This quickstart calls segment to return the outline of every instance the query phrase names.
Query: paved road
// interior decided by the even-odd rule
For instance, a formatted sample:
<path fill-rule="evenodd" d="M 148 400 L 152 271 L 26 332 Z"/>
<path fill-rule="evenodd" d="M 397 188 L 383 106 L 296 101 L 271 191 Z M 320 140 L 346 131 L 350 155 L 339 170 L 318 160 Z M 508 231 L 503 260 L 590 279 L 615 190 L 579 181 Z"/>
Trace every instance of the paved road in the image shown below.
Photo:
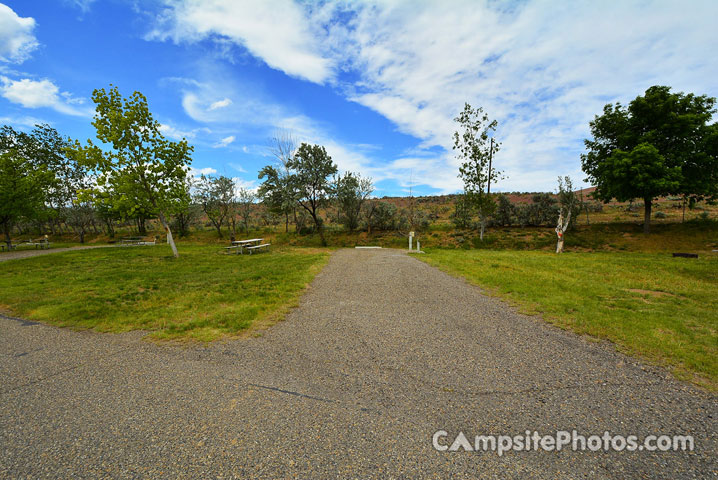
<path fill-rule="evenodd" d="M 609 348 L 547 326 L 537 319 L 520 315 L 498 301 L 484 296 L 475 288 L 395 250 L 344 250 L 337 252 L 289 317 L 259 338 L 194 347 L 159 346 L 140 340 L 141 333 L 114 335 L 71 331 L 1 317 L 0 323 L 0 473 L 1 477 L 98 478 L 520 478 L 716 478 L 718 453 L 716 397 L 672 380 L 659 370 L 645 367 Z M 500 457 L 492 452 L 438 452 L 432 446 L 432 435 L 438 430 L 448 431 L 448 443 L 462 430 L 471 440 L 478 434 L 520 435 L 527 430 L 549 433 L 574 429 L 583 434 L 689 434 L 695 436 L 695 452 L 510 452 Z"/>

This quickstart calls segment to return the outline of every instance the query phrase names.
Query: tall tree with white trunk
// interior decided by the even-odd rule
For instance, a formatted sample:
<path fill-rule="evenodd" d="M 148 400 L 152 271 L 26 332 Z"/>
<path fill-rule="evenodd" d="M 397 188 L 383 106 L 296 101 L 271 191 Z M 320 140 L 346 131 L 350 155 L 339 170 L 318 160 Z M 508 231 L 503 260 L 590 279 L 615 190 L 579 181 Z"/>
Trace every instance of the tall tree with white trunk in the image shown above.
<path fill-rule="evenodd" d="M 97 173 L 97 189 L 103 192 L 109 192 L 111 200 L 129 200 L 136 209 L 148 204 L 155 211 L 165 231 L 174 256 L 179 257 L 168 220 L 169 216 L 186 201 L 187 190 L 185 186 L 193 149 L 184 138 L 178 142 L 166 140 L 159 130 L 160 123 L 154 119 L 149 110 L 146 97 L 136 90 L 128 99 L 121 96 L 117 87 L 111 85 L 109 90 L 98 89 L 93 92 L 92 99 L 96 106 L 96 112 L 92 124 L 96 130 L 98 139 L 105 144 L 103 149 L 88 140 L 85 147 L 76 142 L 73 151 L 78 161 Z"/>

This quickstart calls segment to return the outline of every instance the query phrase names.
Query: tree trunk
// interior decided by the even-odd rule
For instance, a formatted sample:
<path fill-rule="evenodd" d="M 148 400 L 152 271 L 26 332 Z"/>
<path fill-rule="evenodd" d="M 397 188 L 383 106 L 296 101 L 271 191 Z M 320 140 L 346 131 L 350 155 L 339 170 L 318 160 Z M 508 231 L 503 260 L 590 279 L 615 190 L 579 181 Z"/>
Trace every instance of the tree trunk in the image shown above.
<path fill-rule="evenodd" d="M 3 221 L 3 228 L 5 237 L 5 241 L 8 251 L 10 251 L 12 245 L 11 236 L 11 228 L 10 223 L 9 221 L 5 221 L 4 223 Z"/>
<path fill-rule="evenodd" d="M 644 211 L 644 226 L 643 230 L 645 234 L 650 234 L 650 222 L 652 206 L 652 198 L 645 198 L 644 201 L 645 210 Z"/>
<path fill-rule="evenodd" d="M 285 212 L 285 233 L 288 233 L 289 215 L 289 213 L 287 212 Z"/>
<path fill-rule="evenodd" d="M 686 198 L 684 195 L 683 199 L 683 203 L 682 220 L 682 224 L 685 220 L 685 216 L 686 204 Z"/>
<path fill-rule="evenodd" d="M 165 218 L 164 214 L 161 211 L 158 216 L 159 216 L 160 221 L 166 232 L 167 237 L 167 241 L 170 245 L 173 252 L 174 257 L 176 258 L 179 256 L 172 234 L 170 227 Z"/>

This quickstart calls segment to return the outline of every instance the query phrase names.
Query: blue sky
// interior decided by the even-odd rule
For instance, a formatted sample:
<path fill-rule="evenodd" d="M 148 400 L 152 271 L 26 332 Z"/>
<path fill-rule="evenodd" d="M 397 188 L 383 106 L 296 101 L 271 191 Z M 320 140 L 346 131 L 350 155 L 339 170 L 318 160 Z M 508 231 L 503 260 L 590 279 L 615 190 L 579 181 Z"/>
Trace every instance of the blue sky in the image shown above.
<path fill-rule="evenodd" d="M 209 0 L 0 0 L 0 123 L 25 130 L 42 121 L 75 139 L 93 138 L 91 90 L 116 84 L 125 97 L 137 89 L 147 96 L 151 110 L 168 138 L 187 138 L 195 147 L 193 171 L 227 175 L 249 188 L 257 186 L 257 170 L 272 161 L 267 145 L 277 132 L 289 132 L 296 140 L 323 144 L 342 170 L 357 171 L 374 179 L 377 195 L 406 195 L 410 183 L 418 194 L 452 193 L 461 190 L 457 161 L 451 149 L 454 118 L 466 102 L 482 107 L 500 123 L 496 138 L 504 144 L 493 162 L 508 177 L 493 188 L 499 191 L 555 191 L 557 175 L 568 175 L 581 184 L 580 157 L 590 121 L 609 102 L 627 102 L 654 84 L 671 85 L 675 90 L 718 96 L 718 37 L 715 33 L 718 1 L 575 1 L 364 1 L 322 2 Z"/>

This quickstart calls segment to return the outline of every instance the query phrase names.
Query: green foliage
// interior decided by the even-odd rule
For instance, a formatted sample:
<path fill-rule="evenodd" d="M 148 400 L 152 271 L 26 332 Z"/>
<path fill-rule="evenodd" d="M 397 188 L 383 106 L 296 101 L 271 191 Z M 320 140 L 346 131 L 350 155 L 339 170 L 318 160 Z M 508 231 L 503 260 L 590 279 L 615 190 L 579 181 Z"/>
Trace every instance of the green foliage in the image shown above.
<path fill-rule="evenodd" d="M 232 212 L 235 185 L 232 179 L 225 176 L 213 177 L 202 174 L 195 184 L 195 190 L 194 199 L 201 207 L 217 231 L 219 238 L 222 238 L 222 226 L 227 223 Z"/>
<path fill-rule="evenodd" d="M 496 120 L 491 121 L 481 107 L 474 109 L 467 102 L 463 111 L 454 119 L 459 125 L 460 130 L 454 133 L 454 149 L 457 153 L 457 157 L 462 163 L 459 170 L 463 181 L 466 198 L 473 206 L 479 217 L 482 238 L 486 220 L 493 212 L 496 206 L 494 200 L 488 195 L 489 185 L 499 180 L 500 172 L 493 168 L 489 168 L 492 156 L 500 150 L 501 144 L 492 140 L 489 134 L 496 129 L 498 124 Z"/>
<path fill-rule="evenodd" d="M 503 194 L 497 195 L 498 203 L 494 218 L 495 223 L 502 226 L 511 226 L 514 221 L 514 217 L 516 212 L 514 206 L 510 200 L 509 197 Z"/>
<path fill-rule="evenodd" d="M 343 176 L 341 174 L 336 180 L 334 189 L 338 208 L 339 220 L 350 232 L 354 231 L 359 225 L 360 215 L 363 204 L 374 189 L 371 179 L 367 178 L 362 178 L 361 175 L 350 172 L 346 172 Z"/>
<path fill-rule="evenodd" d="M 296 153 L 287 163 L 288 168 L 294 171 L 292 183 L 296 188 L 298 203 L 312 218 L 322 240 L 322 245 L 326 244 L 323 232 L 323 221 L 318 212 L 319 208 L 326 206 L 328 200 L 333 193 L 333 187 L 330 178 L 337 173 L 338 169 L 324 147 L 302 143 Z"/>
<path fill-rule="evenodd" d="M 89 140 L 84 148 L 77 141 L 73 150 L 77 162 L 97 172 L 97 187 L 93 190 L 108 193 L 111 204 L 126 204 L 130 215 L 140 209 L 156 211 L 166 231 L 175 257 L 177 253 L 166 217 L 187 203 L 186 179 L 193 149 L 184 138 L 181 142 L 167 141 L 159 131 L 160 124 L 150 113 L 146 97 L 137 91 L 126 99 L 121 96 L 117 87 L 111 86 L 110 90 L 100 89 L 93 91 L 92 99 L 96 106 L 96 113 L 92 123 L 96 130 L 98 139 L 105 144 L 104 150 Z"/>
<path fill-rule="evenodd" d="M 473 211 L 473 206 L 465 194 L 460 195 L 457 195 L 454 204 L 454 211 L 451 215 L 452 222 L 456 228 L 465 229 L 472 227 Z"/>
<path fill-rule="evenodd" d="M 240 188 L 237 194 L 236 202 L 238 210 L 238 214 L 242 221 L 244 227 L 244 231 L 248 233 L 250 226 L 250 222 L 254 203 L 257 197 L 253 192 L 245 188 Z"/>
<path fill-rule="evenodd" d="M 46 187 L 54 180 L 51 172 L 39 166 L 27 161 L 15 151 L 10 150 L 0 153 L 0 221 L 8 248 L 11 244 L 11 231 L 14 224 L 23 218 L 34 218 L 42 212 L 44 207 Z"/>
<path fill-rule="evenodd" d="M 592 139 L 585 140 L 588 152 L 581 157 L 583 171 L 588 175 L 588 180 L 597 187 L 594 196 L 606 202 L 614 198 L 622 202 L 636 197 L 643 199 L 645 207 L 645 232 L 649 232 L 652 201 L 656 196 L 675 194 L 698 196 L 716 196 L 718 192 L 718 126 L 708 124 L 714 112 L 715 98 L 670 92 L 670 87 L 654 86 L 632 101 L 627 108 L 618 103 L 606 105 L 602 116 L 597 116 L 590 124 Z"/>

